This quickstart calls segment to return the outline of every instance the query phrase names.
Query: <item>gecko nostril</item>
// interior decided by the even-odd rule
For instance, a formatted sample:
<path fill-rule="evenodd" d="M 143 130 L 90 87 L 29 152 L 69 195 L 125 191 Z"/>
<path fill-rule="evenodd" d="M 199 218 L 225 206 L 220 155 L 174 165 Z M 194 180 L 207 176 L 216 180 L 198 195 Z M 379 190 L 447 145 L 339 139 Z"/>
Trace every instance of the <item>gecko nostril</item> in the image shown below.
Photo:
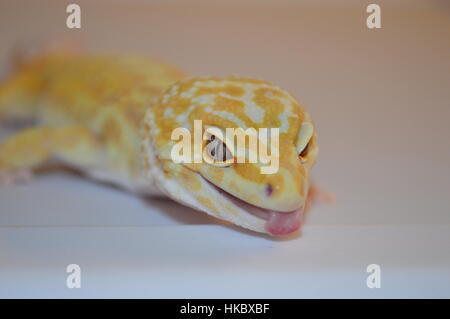
<path fill-rule="evenodd" d="M 273 192 L 273 188 L 271 184 L 267 184 L 265 188 L 265 191 L 267 196 L 271 196 Z"/>

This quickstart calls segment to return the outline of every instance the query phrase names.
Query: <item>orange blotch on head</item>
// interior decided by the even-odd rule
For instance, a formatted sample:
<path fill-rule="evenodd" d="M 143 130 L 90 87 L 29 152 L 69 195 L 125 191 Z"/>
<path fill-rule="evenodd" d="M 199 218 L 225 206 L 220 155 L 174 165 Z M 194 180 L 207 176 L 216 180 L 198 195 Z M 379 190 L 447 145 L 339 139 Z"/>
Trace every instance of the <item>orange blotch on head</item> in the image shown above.
<path fill-rule="evenodd" d="M 221 110 L 226 110 L 232 112 L 237 112 L 235 113 L 241 112 L 244 107 L 244 103 L 242 101 L 228 98 L 220 95 L 216 97 L 216 107 L 214 108 Z"/>
<path fill-rule="evenodd" d="M 224 176 L 224 168 L 216 167 L 211 167 L 210 172 L 209 170 L 208 174 L 211 179 L 212 180 L 217 183 L 222 181 Z"/>
<path fill-rule="evenodd" d="M 201 119 L 202 121 L 203 126 L 207 125 L 219 127 L 224 128 L 232 128 L 236 127 L 236 124 L 232 121 L 216 115 L 213 113 L 205 112 L 202 108 L 198 108 L 196 109 L 190 113 L 189 118 L 189 120 L 192 124 L 194 120 L 198 120 Z"/>
<path fill-rule="evenodd" d="M 162 117 L 165 109 L 169 107 L 173 109 L 173 114 L 178 115 L 182 113 L 189 108 L 190 105 L 192 105 L 192 100 L 187 98 L 181 98 L 180 96 L 176 95 L 172 96 L 169 100 L 164 106 L 160 105 L 159 107 L 159 111 Z"/>
<path fill-rule="evenodd" d="M 169 141 L 171 141 L 172 133 L 175 128 L 179 127 L 179 123 L 174 119 L 170 118 L 160 118 L 156 123 L 156 124 L 159 129 L 158 135 L 156 140 L 159 145 L 163 145 L 167 143 Z"/>
<path fill-rule="evenodd" d="M 254 95 L 255 94 L 253 101 L 260 106 L 269 111 L 275 111 L 278 113 L 280 113 L 285 110 L 285 106 L 279 99 L 268 97 L 266 93 L 271 91 L 269 89 L 265 88 L 260 88 L 256 90 L 255 89 Z"/>
<path fill-rule="evenodd" d="M 206 197 L 199 195 L 196 196 L 196 197 L 199 202 L 204 206 L 208 208 L 212 211 L 216 213 L 216 214 L 220 216 L 221 215 L 219 210 L 217 209 L 212 200 Z"/>

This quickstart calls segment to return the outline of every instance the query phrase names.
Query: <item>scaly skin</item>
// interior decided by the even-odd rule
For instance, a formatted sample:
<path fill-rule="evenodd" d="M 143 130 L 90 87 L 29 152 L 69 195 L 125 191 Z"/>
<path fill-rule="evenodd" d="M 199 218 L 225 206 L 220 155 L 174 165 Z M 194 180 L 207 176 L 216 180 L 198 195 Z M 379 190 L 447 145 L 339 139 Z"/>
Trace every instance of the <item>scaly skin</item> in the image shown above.
<path fill-rule="evenodd" d="M 44 57 L 28 64 L 0 87 L 0 119 L 17 121 L 33 119 L 37 125 L 18 132 L 0 145 L 0 180 L 9 181 L 54 159 L 74 167 L 99 180 L 111 182 L 130 190 L 145 194 L 166 195 L 174 200 L 222 219 L 252 230 L 277 236 L 291 233 L 299 228 L 303 209 L 306 204 L 309 186 L 309 174 L 318 152 L 314 127 L 308 113 L 291 95 L 266 81 L 238 77 L 218 78 L 188 78 L 179 70 L 162 62 L 138 57 L 93 57 L 61 54 Z M 235 163 L 227 168 L 205 163 L 175 163 L 170 156 L 172 147 L 176 142 L 171 139 L 172 130 L 179 127 L 192 129 L 193 120 L 202 120 L 203 125 L 221 128 L 280 128 L 279 169 L 275 174 L 260 174 L 261 163 Z"/>

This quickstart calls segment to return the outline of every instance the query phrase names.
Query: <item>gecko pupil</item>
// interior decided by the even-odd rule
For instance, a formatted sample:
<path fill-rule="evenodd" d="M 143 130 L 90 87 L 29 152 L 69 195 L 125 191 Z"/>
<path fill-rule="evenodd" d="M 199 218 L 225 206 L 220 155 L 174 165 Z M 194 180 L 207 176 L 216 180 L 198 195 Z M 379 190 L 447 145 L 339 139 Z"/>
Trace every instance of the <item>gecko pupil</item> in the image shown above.
<path fill-rule="evenodd" d="M 225 144 L 222 144 L 222 161 L 226 161 L 227 158 L 226 157 L 227 148 L 226 148 Z"/>
<path fill-rule="evenodd" d="M 227 146 L 220 140 L 216 139 L 216 135 L 210 135 L 210 136 L 206 143 L 206 146 L 209 146 L 208 150 L 209 156 L 213 158 L 217 161 L 221 161 L 223 162 L 227 161 L 227 160 L 229 156 L 229 152 Z"/>

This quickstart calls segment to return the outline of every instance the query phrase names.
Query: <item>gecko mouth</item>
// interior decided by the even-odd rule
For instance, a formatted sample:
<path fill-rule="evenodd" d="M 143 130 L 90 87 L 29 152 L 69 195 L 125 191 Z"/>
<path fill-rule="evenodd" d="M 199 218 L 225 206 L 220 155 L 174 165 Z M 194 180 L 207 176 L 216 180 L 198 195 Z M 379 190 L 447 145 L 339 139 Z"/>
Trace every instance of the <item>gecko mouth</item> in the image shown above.
<path fill-rule="evenodd" d="M 283 236 L 297 231 L 301 226 L 303 218 L 303 207 L 295 211 L 287 212 L 276 211 L 253 205 L 235 196 L 220 188 L 202 176 L 205 181 L 210 185 L 219 193 L 230 201 L 236 206 L 244 211 L 265 221 L 265 229 L 271 236 Z"/>

